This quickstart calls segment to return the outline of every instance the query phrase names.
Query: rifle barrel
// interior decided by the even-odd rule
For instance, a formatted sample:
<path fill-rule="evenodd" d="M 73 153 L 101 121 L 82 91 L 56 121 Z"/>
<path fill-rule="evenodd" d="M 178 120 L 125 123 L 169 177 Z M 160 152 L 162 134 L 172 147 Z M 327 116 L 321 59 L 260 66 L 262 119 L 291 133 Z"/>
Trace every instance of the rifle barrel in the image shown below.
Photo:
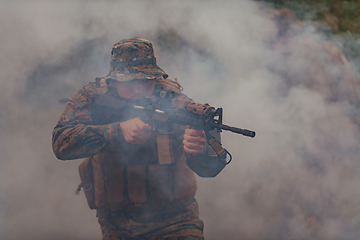
<path fill-rule="evenodd" d="M 248 129 L 243 129 L 235 127 L 233 127 L 223 124 L 219 124 L 219 128 L 223 130 L 231 131 L 232 132 L 244 135 L 244 136 L 253 137 L 251 138 L 255 137 L 255 133 L 256 134 L 254 131 L 246 130 Z"/>

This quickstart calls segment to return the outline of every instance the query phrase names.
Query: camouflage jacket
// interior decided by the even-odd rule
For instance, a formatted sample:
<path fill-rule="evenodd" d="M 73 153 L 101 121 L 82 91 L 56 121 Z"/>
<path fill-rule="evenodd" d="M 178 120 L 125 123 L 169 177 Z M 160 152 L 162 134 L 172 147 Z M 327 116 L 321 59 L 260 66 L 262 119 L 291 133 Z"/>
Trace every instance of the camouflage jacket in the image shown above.
<path fill-rule="evenodd" d="M 196 181 L 194 173 L 189 167 L 202 169 L 207 167 L 211 171 L 212 165 L 208 160 L 215 157 L 210 153 L 205 153 L 201 156 L 194 158 L 186 158 L 182 146 L 184 126 L 177 126 L 172 136 L 173 153 L 175 160 L 174 164 L 159 165 L 152 152 L 152 146 L 156 146 L 156 137 L 149 137 L 149 145 L 140 154 L 153 159 L 145 162 L 137 159 L 140 155 L 131 155 L 133 159 L 125 160 L 124 151 L 128 155 L 133 146 L 126 142 L 119 127 L 119 123 L 122 119 L 113 122 L 99 123 L 94 120 L 93 93 L 99 92 L 118 97 L 116 90 L 111 88 L 101 88 L 95 81 L 86 85 L 71 98 L 53 131 L 52 144 L 56 157 L 62 160 L 85 158 L 90 159 L 93 166 L 94 204 L 93 208 L 127 209 L 147 206 L 149 208 L 161 207 L 165 204 L 177 203 L 194 197 L 196 189 Z M 179 97 L 188 99 L 185 95 L 181 94 Z"/>

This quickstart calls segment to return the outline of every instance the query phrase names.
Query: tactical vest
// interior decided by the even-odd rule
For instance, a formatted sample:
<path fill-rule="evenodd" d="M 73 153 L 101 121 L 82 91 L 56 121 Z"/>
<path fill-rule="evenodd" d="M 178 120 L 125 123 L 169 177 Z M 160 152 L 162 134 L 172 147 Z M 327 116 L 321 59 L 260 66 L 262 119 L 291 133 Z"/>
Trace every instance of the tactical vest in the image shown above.
<path fill-rule="evenodd" d="M 184 129 L 174 129 L 174 126 L 156 126 L 159 130 L 155 133 L 151 134 L 148 140 L 145 144 L 131 144 L 122 139 L 121 144 L 108 144 L 106 150 L 94 156 L 87 158 L 80 164 L 79 169 L 81 179 L 81 183 L 77 190 L 77 194 L 83 187 L 90 209 L 105 208 L 128 210 L 148 207 L 153 209 L 159 207 L 178 201 L 183 201 L 194 197 L 196 190 L 196 179 L 194 173 L 186 164 L 186 158 L 182 149 L 182 140 L 181 133 Z M 97 113 L 93 117 L 94 124 L 97 125 L 110 123 L 118 121 L 124 121 L 135 117 L 124 109 L 119 110 L 119 114 L 107 118 L 105 113 L 107 109 L 100 107 L 92 106 L 92 112 Z M 97 92 L 104 91 L 100 87 Z"/>
<path fill-rule="evenodd" d="M 118 164 L 110 152 L 105 152 L 85 159 L 79 166 L 79 170 L 82 181 L 78 189 L 78 191 L 83 187 L 90 209 L 102 208 L 106 208 L 128 210 L 148 207 L 154 209 L 163 207 L 164 205 L 182 201 L 194 197 L 196 189 L 196 180 L 194 174 L 186 165 L 184 155 L 177 159 L 175 164 L 164 166 L 157 164 L 149 164 L 145 165 L 137 164 Z"/>
<path fill-rule="evenodd" d="M 223 169 L 224 165 L 219 161 L 214 153 L 206 158 L 203 158 L 199 161 L 188 162 L 183 150 L 182 143 L 182 134 L 185 127 L 177 125 L 163 124 L 160 126 L 156 126 L 157 132 L 151 134 L 149 138 L 145 144 L 131 144 L 122 139 L 121 144 L 113 143 L 108 144 L 106 150 L 94 156 L 85 159 L 79 166 L 79 171 L 81 179 L 81 183 L 76 192 L 77 194 L 83 187 L 90 209 L 103 208 L 108 208 L 118 210 L 126 210 L 146 208 L 156 209 L 157 208 L 162 208 L 166 205 L 187 200 L 194 197 L 197 188 L 195 174 L 188 166 L 190 166 L 199 176 L 206 177 L 214 177 Z M 106 114 L 106 107 L 91 106 L 94 114 L 93 119 L 95 125 L 106 124 L 121 121 L 125 121 L 135 117 L 132 113 L 127 111 L 127 109 L 120 109 L 117 114 L 108 117 Z M 98 88 L 97 91 L 105 93 L 104 88 Z M 176 104 L 182 104 L 181 97 L 180 102 Z"/>

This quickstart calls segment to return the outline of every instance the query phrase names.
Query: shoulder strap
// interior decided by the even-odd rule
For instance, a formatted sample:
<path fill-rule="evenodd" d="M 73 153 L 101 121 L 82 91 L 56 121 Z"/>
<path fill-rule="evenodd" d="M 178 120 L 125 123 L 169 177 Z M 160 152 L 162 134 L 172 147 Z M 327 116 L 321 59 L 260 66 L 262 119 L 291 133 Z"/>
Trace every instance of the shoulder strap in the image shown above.
<path fill-rule="evenodd" d="M 181 85 L 178 82 L 176 77 L 175 80 L 172 80 L 168 78 L 164 79 L 159 78 L 158 80 L 157 78 L 157 83 L 155 84 L 159 87 L 162 87 L 163 89 L 168 91 L 172 91 L 178 94 L 180 94 L 183 89 Z"/>

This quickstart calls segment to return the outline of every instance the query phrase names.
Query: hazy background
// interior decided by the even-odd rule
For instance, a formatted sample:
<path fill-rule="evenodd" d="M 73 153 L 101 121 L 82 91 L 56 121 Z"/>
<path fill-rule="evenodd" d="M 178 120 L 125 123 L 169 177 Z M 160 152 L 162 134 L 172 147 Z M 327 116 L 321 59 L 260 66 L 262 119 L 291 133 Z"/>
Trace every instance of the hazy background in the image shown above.
<path fill-rule="evenodd" d="M 267 4 L 246 0 L 236 1 L 118 1 L 12 1 L 0 0 L 0 157 L 0 238 L 8 240 L 25 239 L 45 240 L 50 239 L 88 240 L 102 239 L 94 211 L 88 209 L 84 195 L 76 196 L 74 192 L 80 180 L 77 167 L 81 160 L 63 162 L 56 159 L 51 148 L 51 133 L 64 108 L 58 99 L 71 97 L 82 85 L 108 73 L 112 45 L 121 39 L 136 36 L 148 39 L 153 42 L 159 66 L 173 78 L 177 77 L 186 94 L 198 102 L 224 108 L 224 123 L 256 131 L 257 136 L 253 139 L 230 133 L 223 133 L 223 144 L 233 155 L 233 162 L 215 179 L 199 179 L 197 197 L 200 207 L 200 216 L 205 221 L 205 239 L 360 239 L 360 221 L 359 164 L 360 141 L 356 118 L 358 114 L 356 84 L 349 87 L 343 79 L 344 75 L 323 50 L 325 37 L 318 34 L 309 23 L 298 27 L 278 43 L 278 27 L 270 18 L 272 10 Z"/>

